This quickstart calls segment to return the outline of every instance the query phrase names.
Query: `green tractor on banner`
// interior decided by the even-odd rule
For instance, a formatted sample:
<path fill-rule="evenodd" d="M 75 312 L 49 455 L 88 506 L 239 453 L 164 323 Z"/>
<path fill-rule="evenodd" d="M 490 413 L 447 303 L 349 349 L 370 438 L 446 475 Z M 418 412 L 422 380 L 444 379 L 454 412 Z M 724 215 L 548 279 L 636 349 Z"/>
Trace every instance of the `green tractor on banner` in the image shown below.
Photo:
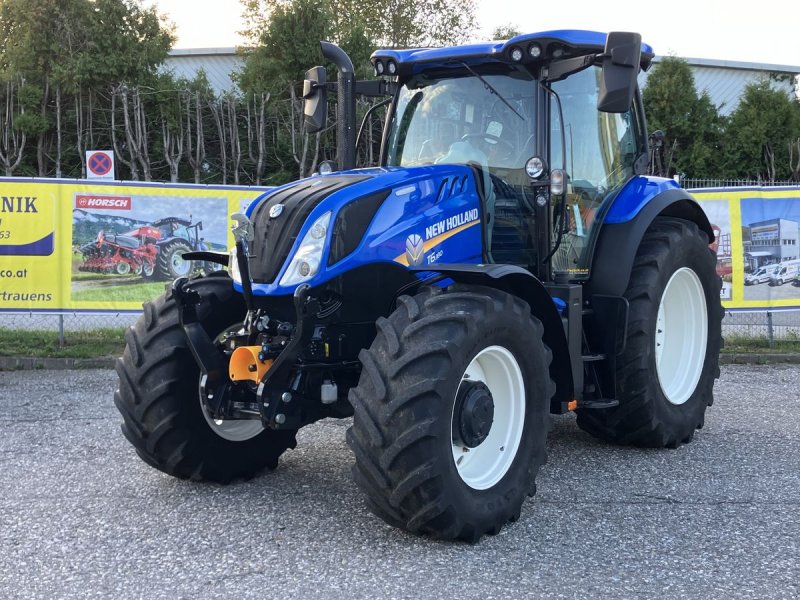
<path fill-rule="evenodd" d="M 304 86 L 306 129 L 317 132 L 326 126 L 328 91 L 336 91 L 338 161 L 311 177 L 268 191 L 234 216 L 236 245 L 229 254 L 189 251 L 183 258 L 227 265 L 227 271 L 176 279 L 167 293 L 145 306 L 143 316 L 127 335 L 127 348 L 117 365 L 120 381 L 114 400 L 123 417 L 122 431 L 145 462 L 175 477 L 224 483 L 274 468 L 284 450 L 295 447 L 297 429 L 326 417 L 354 417 L 346 438 L 355 458 L 353 476 L 371 511 L 391 525 L 440 538 L 475 541 L 517 519 L 545 461 L 550 415 L 575 411 L 580 428 L 607 442 L 663 449 L 690 442 L 712 403 L 721 339 L 720 278 L 715 271 L 714 231 L 697 202 L 673 180 L 648 177 L 648 134 L 636 76 L 650 65 L 654 51 L 635 34 L 565 30 L 521 35 L 507 41 L 458 47 L 376 51 L 371 58 L 378 80 L 356 82 L 351 61 L 338 46 L 322 42 L 323 56 L 338 67 L 337 82 L 329 82 L 322 66 L 309 70 Z M 355 96 L 389 97 L 379 167 L 356 169 Z"/>

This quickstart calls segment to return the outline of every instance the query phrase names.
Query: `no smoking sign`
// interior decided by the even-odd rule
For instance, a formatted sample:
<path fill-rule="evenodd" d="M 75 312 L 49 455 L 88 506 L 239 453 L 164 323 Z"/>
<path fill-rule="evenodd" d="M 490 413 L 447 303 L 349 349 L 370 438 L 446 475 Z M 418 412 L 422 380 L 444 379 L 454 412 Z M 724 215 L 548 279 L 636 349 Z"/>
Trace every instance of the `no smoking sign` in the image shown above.
<path fill-rule="evenodd" d="M 97 179 L 114 180 L 114 155 L 113 151 L 109 151 L 91 150 L 93 151 L 86 151 L 87 179 Z"/>

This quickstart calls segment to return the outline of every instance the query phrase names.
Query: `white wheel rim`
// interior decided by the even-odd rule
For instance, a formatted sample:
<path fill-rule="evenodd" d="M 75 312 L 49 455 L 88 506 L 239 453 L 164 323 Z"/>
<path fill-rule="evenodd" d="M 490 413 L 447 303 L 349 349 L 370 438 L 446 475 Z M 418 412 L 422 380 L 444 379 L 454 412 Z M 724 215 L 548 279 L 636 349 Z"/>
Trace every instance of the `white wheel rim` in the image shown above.
<path fill-rule="evenodd" d="M 462 376 L 462 380 L 481 381 L 488 387 L 493 397 L 494 409 L 493 423 L 485 440 L 475 448 L 467 448 L 460 444 L 452 443 L 452 453 L 458 474 L 469 487 L 479 490 L 491 488 L 499 482 L 508 471 L 518 451 L 524 427 L 525 415 L 525 386 L 521 370 L 517 361 L 510 351 L 500 346 L 491 346 L 484 349 L 475 356 Z M 451 424 L 451 440 L 453 433 Z"/>
<path fill-rule="evenodd" d="M 664 290 L 659 306 L 656 326 L 655 343 L 656 370 L 662 391 L 669 402 L 674 405 L 681 405 L 689 399 L 695 390 L 701 376 L 705 359 L 708 330 L 706 301 L 702 284 L 696 273 L 691 268 L 683 267 L 674 272 Z"/>
<path fill-rule="evenodd" d="M 242 442 L 250 439 L 256 436 L 264 430 L 260 420 L 225 420 L 212 418 L 203 401 L 200 389 L 198 395 L 203 415 L 210 428 L 220 437 L 229 441 L 236 442 Z"/>
<path fill-rule="evenodd" d="M 180 275 L 184 275 L 189 271 L 191 266 L 190 263 L 182 258 L 180 249 L 173 253 L 171 261 L 172 268 L 174 272 Z"/>
<path fill-rule="evenodd" d="M 214 419 L 207 409 L 203 400 L 202 381 L 202 374 L 198 386 L 198 397 L 203 415 L 210 428 L 220 437 L 229 441 L 236 442 L 242 442 L 253 438 L 262 432 L 264 428 L 260 420 L 252 420 L 248 419 L 238 420 L 232 420 Z M 223 331 L 215 340 L 215 344 L 219 344 L 225 333 Z M 225 331 L 240 327 L 236 326 Z"/>

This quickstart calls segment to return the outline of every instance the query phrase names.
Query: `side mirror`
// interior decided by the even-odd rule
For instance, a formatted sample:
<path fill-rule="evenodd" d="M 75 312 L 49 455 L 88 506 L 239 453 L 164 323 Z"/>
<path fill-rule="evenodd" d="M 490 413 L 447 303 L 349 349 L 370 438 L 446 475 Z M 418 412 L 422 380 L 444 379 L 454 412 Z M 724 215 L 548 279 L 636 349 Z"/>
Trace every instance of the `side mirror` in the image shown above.
<path fill-rule="evenodd" d="M 607 37 L 606 45 L 602 63 L 602 73 L 597 107 L 599 111 L 613 113 L 622 113 L 629 110 L 636 90 L 641 56 L 641 35 L 637 33 L 625 32 L 610 32 Z"/>
<path fill-rule="evenodd" d="M 306 72 L 303 88 L 304 110 L 304 119 L 305 129 L 307 133 L 315 133 L 325 128 L 327 119 L 327 104 L 326 71 L 324 67 L 320 66 L 316 66 Z"/>

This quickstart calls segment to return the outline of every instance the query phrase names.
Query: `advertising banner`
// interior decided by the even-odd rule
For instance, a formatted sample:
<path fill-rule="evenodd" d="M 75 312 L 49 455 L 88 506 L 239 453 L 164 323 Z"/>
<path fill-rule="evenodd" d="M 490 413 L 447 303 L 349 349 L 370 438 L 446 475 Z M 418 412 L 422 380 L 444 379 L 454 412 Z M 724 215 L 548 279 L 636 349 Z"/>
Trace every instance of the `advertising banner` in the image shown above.
<path fill-rule="evenodd" d="M 717 252 L 717 271 L 723 279 L 721 295 L 724 308 L 755 310 L 800 308 L 800 187 L 794 187 L 694 189 L 689 191 L 700 203 L 709 219 L 716 234 L 716 239 L 712 247 Z"/>
<path fill-rule="evenodd" d="M 163 292 L 165 284 L 178 276 L 213 270 L 219 266 L 197 261 L 188 264 L 179 257 L 185 252 L 204 249 L 224 251 L 233 244 L 229 215 L 242 209 L 268 188 L 208 186 L 23 179 L 0 179 L 0 311 L 47 312 L 113 312 L 140 311 L 143 303 Z M 706 212 L 717 237 L 711 247 L 717 252 L 717 271 L 723 279 L 721 298 L 726 309 L 754 310 L 800 308 L 800 187 L 728 188 L 690 190 Z"/>
<path fill-rule="evenodd" d="M 0 179 L 0 311 L 49 312 L 111 312 L 140 311 L 142 303 L 162 293 L 166 283 L 178 276 L 210 271 L 220 266 L 211 263 L 182 261 L 181 255 L 192 250 L 224 251 L 233 243 L 229 225 L 229 215 L 240 210 L 268 188 L 192 186 L 188 185 L 95 183 L 84 181 Z"/>

